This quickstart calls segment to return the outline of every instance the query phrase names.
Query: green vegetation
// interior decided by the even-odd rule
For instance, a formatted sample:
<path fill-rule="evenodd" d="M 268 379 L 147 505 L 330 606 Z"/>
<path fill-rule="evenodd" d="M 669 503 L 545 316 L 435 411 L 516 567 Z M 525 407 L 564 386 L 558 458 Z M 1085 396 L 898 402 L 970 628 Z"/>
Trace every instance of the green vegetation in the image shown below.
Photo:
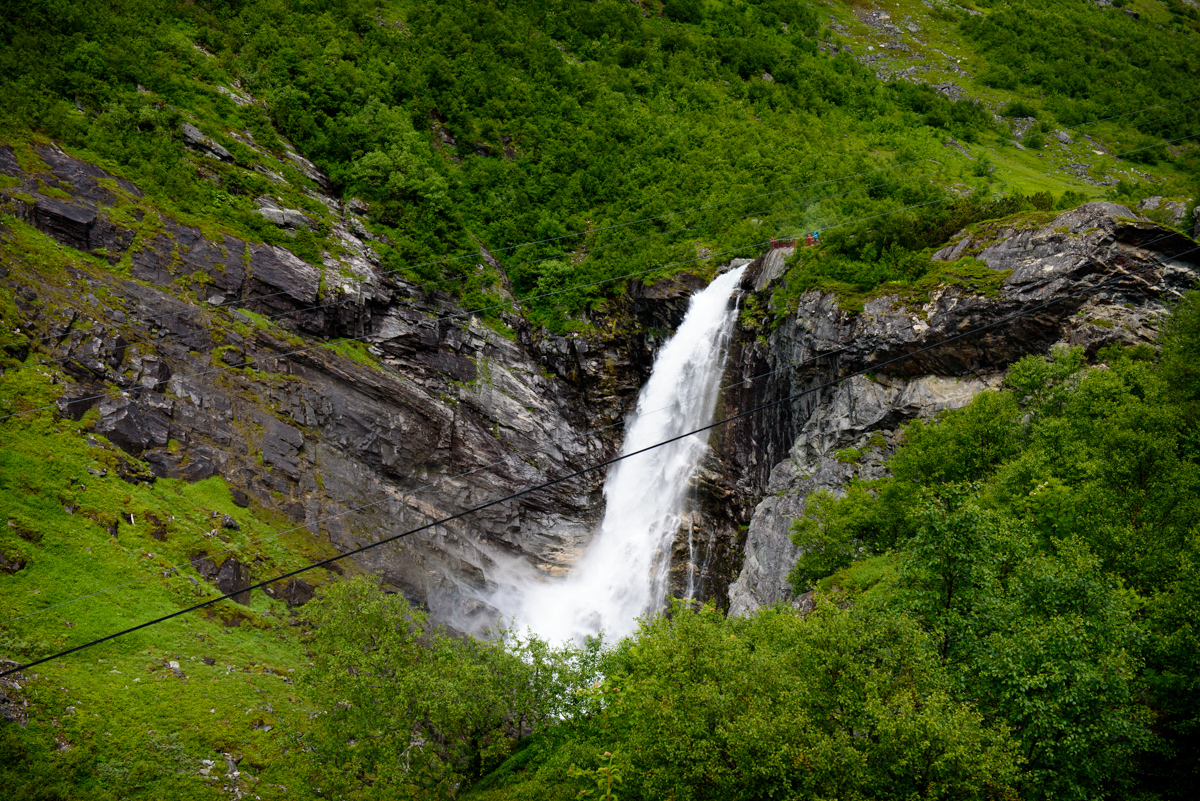
<path fill-rule="evenodd" d="M 983 220 L 997 230 L 1049 222 L 1054 216 L 1050 209 L 1074 206 L 1078 199 L 1066 192 L 1057 202 L 1047 192 L 1027 196 L 1016 193 L 992 200 L 975 196 L 923 209 L 903 211 L 881 219 L 829 231 L 818 249 L 798 248 L 790 258 L 786 280 L 773 292 L 771 305 L 778 317 L 794 311 L 799 298 L 812 288 L 837 292 L 842 309 L 860 312 L 867 300 L 885 295 L 897 295 L 902 302 L 923 303 L 937 287 L 956 286 L 987 297 L 997 292 L 1009 273 L 991 270 L 983 263 L 967 256 L 952 263 L 931 261 L 931 255 L 960 230 L 967 229 L 975 233 Z"/>
<path fill-rule="evenodd" d="M 881 82 L 846 52 L 833 57 L 819 51 L 838 39 L 825 23 L 850 16 L 847 7 L 774 0 L 569 3 L 561 0 L 514 4 L 372 0 L 188 3 L 177 0 L 127 0 L 104 7 L 70 1 L 22 3 L 0 22 L 0 68 L 8 89 L 0 95 L 0 126 L 18 141 L 49 136 L 139 182 L 154 205 L 186 221 L 290 247 L 309 261 L 330 247 L 328 210 L 306 193 L 315 186 L 288 149 L 290 141 L 330 175 L 333 195 L 368 199 L 372 227 L 389 238 L 379 249 L 391 270 L 456 291 L 470 305 L 487 306 L 498 297 L 496 271 L 476 268 L 476 239 L 497 253 L 517 294 L 537 295 L 638 270 L 670 272 L 695 259 L 698 241 L 718 252 L 757 247 L 768 238 L 873 216 L 874 222 L 847 230 L 818 276 L 861 288 L 911 277 L 910 254 L 944 238 L 955 219 L 1003 212 L 988 187 L 1005 175 L 1003 189 L 1027 193 L 1077 191 L 1069 175 L 1038 176 L 1054 166 L 996 146 L 1009 137 L 982 102 L 948 99 L 927 85 Z M 1011 95 L 1003 114 L 1042 121 L 1025 141 L 1035 149 L 1053 124 L 1072 125 L 1186 97 L 1188 81 L 1176 79 L 1200 63 L 1191 13 L 1170 4 L 1172 30 L 1158 28 L 1079 0 L 1064 4 L 1040 0 L 1021 10 L 987 4 L 983 18 L 947 10 L 924 20 L 934 37 L 967 37 L 985 66 L 983 84 L 1047 95 L 1038 101 Z M 1195 132 L 1196 108 L 1185 104 L 1116 120 L 1094 130 L 1119 151 Z M 591 287 L 527 305 L 532 320 L 565 331 L 618 287 Z M 1147 165 L 1161 164 L 1168 186 L 1131 182 L 1134 192 L 1195 192 L 1196 149 L 1157 147 L 1137 155 Z M 254 199 L 264 193 L 311 216 L 314 228 L 289 236 L 257 215 Z M 182 124 L 193 124 L 231 154 L 231 163 L 199 156 L 183 143 Z M 975 154 L 942 147 L 947 135 L 972 145 Z M 984 192 L 979 201 L 955 202 L 953 192 Z"/>
<path fill-rule="evenodd" d="M 773 608 L 740 620 L 681 604 L 618 644 L 560 648 L 509 634 L 486 643 L 456 638 L 432 626 L 422 612 L 363 578 L 329 582 L 301 613 L 255 593 L 247 607 L 229 604 L 42 667 L 24 686 L 34 711 L 30 725 L 0 727 L 0 780 L 28 798 L 218 797 L 225 752 L 234 754 L 259 797 L 566 799 L 588 792 L 630 799 L 909 798 L 921 792 L 947 798 L 1186 797 L 1191 787 L 1197 702 L 1196 638 L 1189 622 L 1197 600 L 1200 388 L 1200 294 L 1191 294 L 1164 323 L 1163 349 L 1109 347 L 1090 365 L 1076 349 L 1023 360 L 1011 369 L 1004 387 L 936 420 L 909 424 L 887 480 L 851 484 L 843 498 L 814 494 L 797 529 L 796 590 L 816 589 L 815 612 Z M 320 557 L 325 549 L 302 531 L 273 536 L 285 524 L 260 508 L 236 506 L 222 480 L 139 482 L 137 461 L 88 433 L 91 417 L 76 422 L 43 412 L 16 418 L 0 429 L 0 545 L 6 564 L 25 563 L 5 580 L 4 651 L 26 659 L 184 605 L 211 592 L 185 564 L 197 551 L 229 550 L 274 572 Z M 30 363 L 0 375 L 0 410 L 51 404 L 59 386 Z M 69 596 L 136 579 L 106 599 L 23 617 Z M 211 530 L 227 514 L 240 528 Z"/>
<path fill-rule="evenodd" d="M 1109 346 L 1089 366 L 1078 349 L 1057 350 L 1050 358 L 1028 357 L 1011 368 L 1002 391 L 989 392 L 933 423 L 914 422 L 905 429 L 905 443 L 891 461 L 892 478 L 852 484 L 842 498 L 815 494 L 795 528 L 794 541 L 804 550 L 791 576 L 798 592 L 817 587 L 851 594 L 866 614 L 878 609 L 910 612 L 932 637 L 942 662 L 955 677 L 956 696 L 1010 729 L 1024 761 L 1019 793 L 1026 798 L 1092 797 L 1114 792 L 1169 798 L 1186 796 L 1198 755 L 1195 748 L 1197 664 L 1184 653 L 1197 645 L 1185 618 L 1195 599 L 1200 479 L 1196 362 L 1200 340 L 1200 292 L 1182 300 L 1164 327 L 1162 352 Z"/>
<path fill-rule="evenodd" d="M 1162 351 L 1108 349 L 1091 365 L 1075 350 L 1018 363 L 1004 388 L 936 421 L 909 425 L 887 480 L 852 483 L 842 497 L 814 494 L 796 528 L 796 591 L 814 591 L 815 612 L 776 608 L 739 621 L 680 604 L 624 642 L 560 648 L 509 633 L 488 642 L 462 641 L 368 580 L 315 570 L 319 597 L 299 611 L 259 593 L 39 667 L 19 690 L 31 702 L 29 726 L 0 723 L 0 784 L 14 799 L 227 798 L 236 761 L 239 792 L 267 798 L 647 799 L 1187 798 L 1196 778 L 1200 693 L 1194 613 L 1200 602 L 1200 301 L 1190 296 L 1167 322 Z M 788 312 L 809 289 L 835 290 L 847 311 L 887 295 L 918 305 L 946 285 L 989 296 L 1006 277 L 967 254 L 950 263 L 930 259 L 960 229 L 981 237 L 1009 226 L 1039 226 L 1088 199 L 1198 196 L 1200 106 L 1189 101 L 1200 64 L 1197 11 L 1176 0 L 1096 3 L 1080 0 L 888 2 L 894 23 L 909 15 L 922 24 L 905 57 L 938 61 L 917 83 L 879 80 L 863 54 L 883 44 L 858 3 L 782 0 L 438 0 L 24 0 L 0 14 L 0 134 L 24 169 L 47 175 L 37 147 L 52 143 L 139 185 L 142 198 L 109 181 L 105 214 L 137 234 L 132 249 L 149 246 L 169 215 L 222 242 L 227 236 L 285 246 L 310 263 L 341 249 L 320 190 L 336 200 L 365 199 L 376 248 L 392 273 L 454 294 L 466 308 L 491 306 L 513 288 L 526 318 L 556 331 L 589 331 L 623 283 L 573 289 L 640 270 L 650 282 L 683 268 L 710 275 L 718 254 L 757 255 L 768 240 L 820 230 L 820 246 L 799 249 L 772 295 L 747 299 L 741 323 L 758 331 Z M 47 327 L 90 291 L 99 272 L 130 277 L 130 264 L 71 251 L 7 215 L 0 219 L 0 414 L 39 411 L 0 421 L 0 653 L 26 661 L 180 608 L 216 593 L 188 560 L 232 555 L 264 576 L 329 556 L 331 546 L 260 505 L 238 506 L 223 479 L 149 481 L 148 466 L 91 432 L 95 412 L 75 421 L 52 410 L 67 379 L 33 346 L 9 284 L 52 284 L 36 301 Z M 206 314 L 220 366 L 240 358 L 229 333 L 305 345 L 283 320 L 214 307 Z M 257 213 L 264 194 L 310 220 L 288 233 Z M 377 369 L 380 362 L 358 342 L 332 342 L 332 354 Z M 185 123 L 226 153 L 218 160 L 185 143 Z M 35 200 L 12 179 L 0 178 L 12 205 Z M 72 193 L 38 177 L 41 194 L 65 201 Z M 933 85 L 955 80 L 967 94 L 954 101 Z M 119 590 L 60 607 L 59 602 L 128 582 Z M 248 366 L 238 380 L 283 383 Z M 845 449 L 836 458 L 857 465 L 866 449 Z M 1059 169 L 1085 160 L 1086 180 Z M 504 271 L 479 262 L 483 243 Z M 179 294 L 209 279 L 180 278 Z M 484 321 L 511 337 L 490 311 Z"/>
<path fill-rule="evenodd" d="M 283 758 L 290 742 L 267 732 L 301 729 L 314 709 L 293 689 L 291 675 L 304 661 L 304 648 L 285 604 L 255 593 L 248 606 L 228 605 L 174 620 L 29 674 L 23 691 L 38 710 L 55 709 L 54 715 L 34 714 L 27 728 L 0 723 L 0 780 L 16 798 L 208 798 L 214 789 L 200 771 L 202 758 L 221 761 L 213 776 L 225 774 L 220 751 L 234 748 L 244 770 L 264 781 L 292 787 L 304 781 Z M 194 483 L 160 479 L 152 485 L 120 478 L 145 469 L 100 438 L 88 441 L 89 417 L 78 423 L 43 412 L 7 420 L 0 430 L 0 551 L 8 565 L 17 560 L 25 564 L 4 581 L 0 651 L 18 659 L 35 658 L 197 602 L 216 593 L 187 563 L 201 552 L 222 563 L 226 552 L 273 573 L 300 566 L 330 553 L 303 531 L 277 535 L 291 523 L 258 507 L 244 509 L 234 504 L 226 484 L 217 477 Z M 0 379 L 0 414 L 52 404 L 56 389 L 49 376 L 31 368 L 7 371 Z M 128 582 L 119 590 L 39 614 L 57 602 Z M 237 530 L 221 527 L 224 515 L 237 522 Z"/>

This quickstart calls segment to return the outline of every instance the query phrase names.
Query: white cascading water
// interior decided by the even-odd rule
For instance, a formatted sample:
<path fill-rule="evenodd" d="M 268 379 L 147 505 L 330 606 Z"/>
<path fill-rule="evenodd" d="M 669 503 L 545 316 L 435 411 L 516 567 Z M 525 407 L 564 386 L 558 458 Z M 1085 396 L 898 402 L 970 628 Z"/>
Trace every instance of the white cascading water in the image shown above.
<path fill-rule="evenodd" d="M 608 472 L 604 488 L 606 510 L 599 531 L 569 575 L 559 580 L 531 579 L 493 599 L 510 625 L 530 629 L 549 642 L 579 641 L 602 630 L 610 642 L 634 632 L 637 617 L 665 603 L 672 542 L 686 513 L 689 485 L 708 448 L 709 435 L 706 431 L 618 462 Z M 727 348 L 737 310 L 731 300 L 745 268 L 738 268 L 718 277 L 706 288 L 693 296 L 682 324 L 656 357 L 650 379 L 640 392 L 636 411 L 629 423 L 621 454 L 629 454 L 712 422 Z"/>

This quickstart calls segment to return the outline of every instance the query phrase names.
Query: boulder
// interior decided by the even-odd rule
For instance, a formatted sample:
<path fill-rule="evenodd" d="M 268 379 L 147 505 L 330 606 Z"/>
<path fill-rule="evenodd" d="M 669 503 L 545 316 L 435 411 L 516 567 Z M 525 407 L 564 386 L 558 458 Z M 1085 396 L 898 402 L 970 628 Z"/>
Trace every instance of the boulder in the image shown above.
<path fill-rule="evenodd" d="M 286 601 L 290 607 L 302 606 L 308 602 L 314 597 L 315 591 L 314 587 L 303 580 L 294 577 L 284 582 L 279 582 L 267 586 L 263 589 L 269 597 Z"/>
<path fill-rule="evenodd" d="M 51 198 L 39 197 L 34 207 L 33 216 L 34 226 L 58 241 L 81 250 L 90 250 L 90 233 L 97 217 L 95 209 L 74 203 L 68 203 Z"/>
<path fill-rule="evenodd" d="M 201 154 L 229 163 L 234 161 L 233 156 L 222 146 L 210 137 L 205 135 L 193 125 L 185 122 L 181 126 L 181 131 L 184 143 Z"/>
<path fill-rule="evenodd" d="M 152 355 L 134 357 L 131 364 L 136 371 L 136 379 L 137 383 L 149 390 L 161 393 L 165 392 L 172 373 L 168 364 L 158 356 Z"/>
<path fill-rule="evenodd" d="M 225 595 L 230 595 L 235 602 L 245 605 L 249 603 L 251 579 L 249 567 L 244 565 L 235 556 L 230 556 L 219 566 L 204 551 L 192 555 L 190 562 L 205 580 L 215 584 L 218 590 Z"/>
<path fill-rule="evenodd" d="M 299 210 L 284 208 L 271 198 L 265 196 L 257 198 L 258 213 L 270 222 L 280 227 L 291 229 L 307 229 L 313 227 L 313 222 L 311 218 Z"/>
<path fill-rule="evenodd" d="M 253 247 L 250 263 L 250 277 L 248 299 L 270 295 L 260 305 L 279 310 L 287 310 L 297 303 L 307 306 L 315 304 L 318 298 L 321 274 L 318 270 L 289 251 L 272 245 L 262 245 Z"/>
<path fill-rule="evenodd" d="M 218 588 L 223 594 L 230 595 L 235 602 L 245 605 L 250 602 L 250 593 L 248 589 L 251 584 L 251 577 L 249 567 L 240 563 L 236 557 L 230 557 L 221 565 L 216 578 L 216 583 Z"/>
<path fill-rule="evenodd" d="M 7 555 L 0 550 L 0 571 L 9 574 L 14 574 L 22 569 L 26 566 L 26 560 L 22 557 L 18 555 Z"/>
<path fill-rule="evenodd" d="M 132 455 L 139 455 L 147 449 L 165 446 L 169 441 L 169 419 L 159 411 L 144 409 L 128 395 L 123 394 L 115 397 L 106 397 L 97 405 L 101 417 L 93 429 L 95 433 L 104 435 L 116 445 Z"/>
<path fill-rule="evenodd" d="M 1162 210 L 1169 215 L 1172 224 L 1179 225 L 1183 222 L 1187 211 L 1187 203 L 1180 201 L 1169 201 L 1160 196 L 1154 196 L 1142 200 L 1137 207 L 1142 211 Z"/>

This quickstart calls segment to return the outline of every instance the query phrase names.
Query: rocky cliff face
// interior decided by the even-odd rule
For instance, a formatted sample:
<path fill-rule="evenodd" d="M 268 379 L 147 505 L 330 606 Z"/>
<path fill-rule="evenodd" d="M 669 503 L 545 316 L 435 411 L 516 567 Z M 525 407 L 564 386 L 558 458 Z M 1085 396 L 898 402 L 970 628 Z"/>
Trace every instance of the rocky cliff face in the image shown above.
<path fill-rule="evenodd" d="M 284 248 L 215 235 L 164 217 L 142 202 L 138 188 L 51 146 L 37 149 L 47 169 L 23 169 L 11 148 L 0 147 L 0 173 L 11 178 L 0 193 L 0 209 L 21 221 L 0 232 L 8 258 L 0 278 L 14 293 L 21 341 L 10 354 L 23 359 L 31 347 L 64 384 L 59 410 L 77 419 L 92 411 L 95 432 L 130 455 L 128 480 L 225 478 L 241 501 L 274 509 L 344 551 L 430 522 L 597 462 L 619 445 L 623 416 L 649 369 L 653 348 L 685 307 L 689 284 L 641 288 L 614 311 L 632 323 L 609 326 L 610 335 L 555 337 L 529 327 L 516 312 L 507 316 L 515 335 L 484 325 L 443 292 L 429 292 L 381 273 L 367 233 L 349 208 L 338 211 L 334 228 L 343 252 L 311 265 Z M 484 602 L 497 564 L 515 559 L 558 573 L 577 556 L 601 510 L 601 474 L 573 481 L 368 552 L 357 561 L 446 622 L 470 631 L 492 623 L 494 613 Z M 66 271 L 42 271 L 33 251 L 42 246 L 32 228 L 79 253 Z"/>
<path fill-rule="evenodd" d="M 883 476 L 903 422 L 961 406 L 981 391 L 998 386 L 1008 365 L 1028 354 L 1043 353 L 1057 343 L 1084 347 L 1090 355 L 1109 342 L 1133 344 L 1155 340 L 1156 321 L 1172 298 L 1194 287 L 1200 272 L 1200 253 L 1191 239 L 1138 218 L 1130 209 L 1110 203 L 1091 203 L 1047 221 L 1034 218 L 959 234 L 934 260 L 949 261 L 969 254 L 1005 278 L 990 294 L 974 294 L 960 286 L 943 286 L 926 298 L 877 297 L 858 314 L 843 312 L 834 295 L 811 292 L 802 297 L 798 309 L 773 328 L 743 326 L 726 375 L 725 416 L 768 404 L 774 404 L 723 429 L 717 438 L 716 475 L 728 500 L 726 538 L 732 539 L 729 523 L 747 524 L 725 563 L 738 566 L 729 576 L 728 599 L 730 614 L 742 614 L 792 597 L 787 577 L 796 555 L 788 536 L 791 522 L 802 514 L 807 496 L 820 488 L 839 492 L 850 479 Z M 1006 324 L 828 388 L 825 383 L 1061 297 L 1061 301 Z M 743 285 L 747 292 L 766 291 L 783 271 L 777 251 L 758 261 L 748 271 Z M 1118 279 L 1098 291 L 1065 297 L 1110 278 Z"/>
<path fill-rule="evenodd" d="M 423 289 L 382 273 L 354 202 L 342 207 L 325 195 L 341 249 L 313 265 L 284 248 L 218 235 L 166 218 L 144 202 L 138 188 L 49 145 L 37 150 L 43 166 L 24 169 L 11 149 L 0 145 L 0 210 L 20 220 L 0 230 L 0 279 L 12 292 L 19 336 L 7 353 L 23 360 L 30 350 L 61 386 L 60 413 L 94 420 L 92 431 L 130 456 L 123 471 L 127 481 L 223 476 L 240 502 L 271 508 L 344 552 L 593 464 L 617 450 L 625 416 L 649 372 L 655 350 L 679 323 L 703 279 L 685 274 L 647 287 L 637 283 L 613 303 L 592 336 L 554 336 L 526 324 L 514 304 L 504 331 L 475 319 L 445 293 Z M 718 417 L 769 406 L 713 433 L 714 451 L 693 484 L 694 508 L 674 548 L 670 590 L 747 611 L 791 596 L 786 577 L 795 557 L 787 532 L 811 492 L 882 474 L 904 421 L 958 406 L 997 382 L 1010 362 L 1063 341 L 1094 351 L 1109 341 L 1151 341 L 1164 301 L 1194 284 L 1198 261 L 1194 243 L 1109 204 L 1091 204 L 1039 225 L 1030 222 L 958 236 L 937 258 L 973 255 L 1005 278 L 988 296 L 950 285 L 924 298 L 876 297 L 858 315 L 843 312 L 832 294 L 810 293 L 775 326 L 745 318 L 731 350 Z M 448 624 L 475 631 L 494 621 L 487 602 L 496 574 L 516 560 L 554 575 L 574 563 L 602 512 L 602 475 L 595 473 L 368 552 L 356 560 Z M 1044 308 L 1008 326 L 817 392 L 797 393 L 1146 264 L 1155 267 L 1097 292 Z M 788 252 L 772 250 L 748 269 L 742 289 L 765 309 Z M 260 578 L 251 553 L 232 565 L 197 555 L 216 581 L 240 587 Z M 67 249 L 67 269 L 45 268 L 43 234 Z M 267 208 L 290 231 L 288 210 Z M 857 459 L 838 458 L 846 447 L 861 451 Z"/>

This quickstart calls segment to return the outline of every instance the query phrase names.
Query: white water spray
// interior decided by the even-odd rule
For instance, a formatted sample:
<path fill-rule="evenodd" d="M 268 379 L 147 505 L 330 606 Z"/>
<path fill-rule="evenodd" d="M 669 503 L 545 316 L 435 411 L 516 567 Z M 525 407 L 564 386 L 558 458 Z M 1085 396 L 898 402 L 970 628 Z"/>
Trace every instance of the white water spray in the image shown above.
<path fill-rule="evenodd" d="M 705 431 L 620 462 L 609 469 L 604 488 L 606 510 L 600 529 L 571 573 L 562 580 L 533 579 L 514 590 L 505 590 L 492 601 L 505 612 L 506 622 L 529 628 L 551 642 L 577 641 L 602 630 L 611 641 L 634 632 L 638 616 L 665 603 L 672 542 L 686 513 L 689 485 L 708 448 L 709 433 Z M 731 299 L 745 268 L 738 268 L 717 278 L 707 288 L 693 296 L 682 325 L 657 355 L 649 381 L 642 389 L 621 452 L 623 456 L 711 423 L 735 314 Z"/>

